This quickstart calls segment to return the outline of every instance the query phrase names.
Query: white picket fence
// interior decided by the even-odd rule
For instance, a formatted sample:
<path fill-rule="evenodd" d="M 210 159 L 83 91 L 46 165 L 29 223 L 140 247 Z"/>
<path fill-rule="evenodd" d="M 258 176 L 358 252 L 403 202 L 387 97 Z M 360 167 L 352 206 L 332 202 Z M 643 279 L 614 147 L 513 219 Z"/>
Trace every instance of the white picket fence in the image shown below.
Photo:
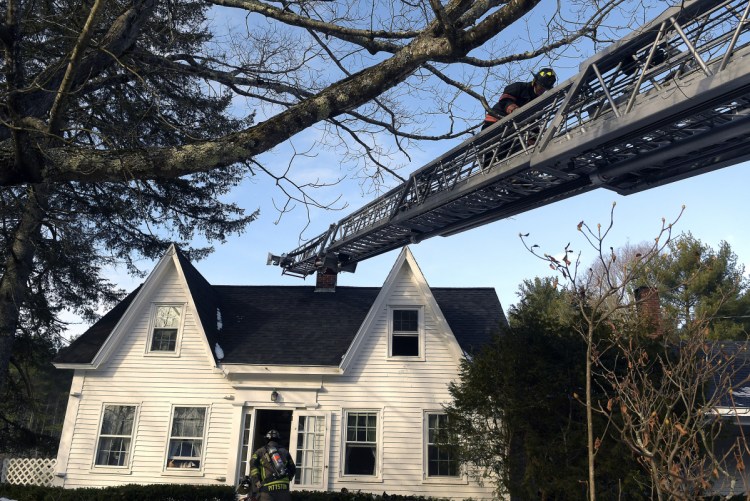
<path fill-rule="evenodd" d="M 50 458 L 7 458 L 3 460 L 0 482 L 4 483 L 46 486 L 51 486 L 53 481 L 56 462 L 56 459 Z"/>

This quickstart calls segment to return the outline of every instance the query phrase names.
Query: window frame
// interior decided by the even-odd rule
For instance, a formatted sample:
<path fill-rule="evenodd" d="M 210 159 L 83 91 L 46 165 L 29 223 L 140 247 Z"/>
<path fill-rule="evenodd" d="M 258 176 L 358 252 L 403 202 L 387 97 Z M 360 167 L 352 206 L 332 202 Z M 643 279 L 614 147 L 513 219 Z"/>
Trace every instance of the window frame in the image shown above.
<path fill-rule="evenodd" d="M 347 408 L 342 410 L 341 417 L 341 440 L 339 468 L 339 481 L 346 482 L 383 483 L 382 470 L 383 445 L 383 412 L 382 408 Z M 376 417 L 376 440 L 375 475 L 350 474 L 346 474 L 347 431 L 348 416 L 352 413 L 373 413 Z"/>
<path fill-rule="evenodd" d="M 120 473 L 130 473 L 132 466 L 134 449 L 134 445 L 141 405 L 140 403 L 126 402 L 102 402 L 100 412 L 96 437 L 91 466 L 91 472 Z M 130 437 L 130 442 L 128 447 L 126 464 L 122 465 L 97 464 L 102 436 L 102 429 L 106 408 L 115 406 L 124 407 L 134 407 L 133 422 Z M 126 435 L 105 435 L 108 437 L 123 437 Z"/>
<path fill-rule="evenodd" d="M 387 357 L 389 360 L 402 361 L 425 361 L 425 345 L 424 306 L 420 305 L 389 305 L 387 310 L 388 312 L 388 332 Z M 417 337 L 418 355 L 393 355 L 393 340 L 394 336 L 410 336 L 410 334 L 399 334 L 400 331 L 394 331 L 394 311 L 417 311 L 417 320 L 418 324 L 415 336 Z M 407 333 L 413 331 L 403 331 Z"/>
<path fill-rule="evenodd" d="M 145 349 L 146 356 L 163 357 L 179 357 L 181 349 L 181 341 L 185 319 L 186 303 L 164 302 L 158 302 L 151 305 L 149 328 Z M 174 307 L 179 309 L 180 313 L 180 317 L 175 339 L 175 347 L 174 351 L 160 350 L 156 350 L 152 349 L 155 331 L 158 327 L 156 325 L 158 312 L 160 307 Z"/>
<path fill-rule="evenodd" d="M 238 485 L 245 475 L 249 475 L 250 466 L 249 464 L 253 451 L 251 450 L 255 421 L 255 413 L 253 408 L 243 407 L 242 411 L 240 435 L 239 445 L 240 449 L 238 461 L 237 473 L 234 485 Z"/>
<path fill-rule="evenodd" d="M 422 440 L 423 448 L 423 484 L 468 485 L 468 476 L 462 464 L 457 464 L 457 475 L 453 476 L 441 475 L 443 476 L 433 475 L 429 475 L 429 417 L 433 415 L 447 415 L 445 411 L 441 409 L 427 409 L 423 411 L 423 436 Z"/>
<path fill-rule="evenodd" d="M 210 421 L 211 406 L 207 404 L 200 405 L 180 404 L 172 404 L 169 416 L 163 465 L 163 474 L 171 475 L 190 476 L 202 476 L 204 471 L 205 460 L 208 429 Z M 173 436 L 173 430 L 175 414 L 177 408 L 200 408 L 205 409 L 203 428 L 203 435 L 200 437 L 181 437 Z M 180 439 L 201 440 L 201 454 L 199 459 L 200 463 L 199 467 L 195 468 L 184 468 L 176 466 L 169 466 L 171 443 L 173 439 Z"/>
<path fill-rule="evenodd" d="M 328 481 L 330 450 L 331 426 L 331 413 L 323 411 L 295 411 L 292 418 L 292 427 L 290 441 L 290 451 L 297 467 L 297 473 L 294 480 L 290 484 L 292 490 L 296 489 L 309 490 L 317 490 L 326 491 L 328 487 Z M 320 482 L 316 483 L 297 483 L 298 478 L 301 478 L 301 467 L 298 461 L 299 441 L 299 417 L 312 418 L 323 418 L 323 441 L 322 460 Z"/>

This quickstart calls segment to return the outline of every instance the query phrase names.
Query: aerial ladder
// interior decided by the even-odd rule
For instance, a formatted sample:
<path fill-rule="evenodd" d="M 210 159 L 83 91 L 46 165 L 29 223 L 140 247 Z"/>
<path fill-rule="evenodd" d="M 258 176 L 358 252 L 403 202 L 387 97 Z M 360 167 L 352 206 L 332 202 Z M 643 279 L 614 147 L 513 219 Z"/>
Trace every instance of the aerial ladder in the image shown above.
<path fill-rule="evenodd" d="M 279 255 L 269 254 L 268 263 L 282 267 L 282 273 L 303 278 L 320 270 L 332 273 L 355 270 L 357 262 L 437 235 L 448 236 L 601 187 L 626 195 L 694 176 L 750 159 L 750 0 L 690 0 L 664 11 L 659 17 L 581 63 L 579 73 L 411 174 L 406 181 L 333 225 L 325 232 L 289 252 Z"/>

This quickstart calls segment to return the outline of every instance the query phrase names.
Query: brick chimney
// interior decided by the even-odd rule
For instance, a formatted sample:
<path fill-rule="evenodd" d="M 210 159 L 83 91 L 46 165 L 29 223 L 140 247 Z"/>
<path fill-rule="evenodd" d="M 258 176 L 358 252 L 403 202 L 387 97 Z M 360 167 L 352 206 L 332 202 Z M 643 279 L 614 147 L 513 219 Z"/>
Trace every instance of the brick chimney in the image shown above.
<path fill-rule="evenodd" d="M 660 337 L 662 334 L 661 309 L 658 291 L 655 287 L 642 286 L 635 289 L 636 307 L 640 323 L 644 326 L 646 335 L 653 338 Z"/>
<path fill-rule="evenodd" d="M 337 273 L 329 268 L 324 267 L 320 269 L 316 272 L 316 285 L 315 292 L 335 292 L 337 281 Z"/>

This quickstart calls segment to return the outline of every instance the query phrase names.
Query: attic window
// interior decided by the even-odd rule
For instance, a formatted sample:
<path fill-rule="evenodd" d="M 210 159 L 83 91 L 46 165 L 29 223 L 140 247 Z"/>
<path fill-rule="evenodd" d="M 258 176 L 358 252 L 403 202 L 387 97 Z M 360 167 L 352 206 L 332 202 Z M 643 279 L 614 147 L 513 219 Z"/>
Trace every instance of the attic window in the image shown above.
<path fill-rule="evenodd" d="M 153 327 L 150 342 L 150 352 L 161 353 L 177 353 L 179 331 L 182 317 L 182 307 L 178 305 L 158 305 L 155 307 Z"/>
<path fill-rule="evenodd" d="M 389 341 L 390 349 L 389 355 L 392 357 L 421 357 L 423 353 L 423 342 L 421 333 L 422 317 L 421 308 L 391 308 L 390 329 L 390 337 Z"/>

